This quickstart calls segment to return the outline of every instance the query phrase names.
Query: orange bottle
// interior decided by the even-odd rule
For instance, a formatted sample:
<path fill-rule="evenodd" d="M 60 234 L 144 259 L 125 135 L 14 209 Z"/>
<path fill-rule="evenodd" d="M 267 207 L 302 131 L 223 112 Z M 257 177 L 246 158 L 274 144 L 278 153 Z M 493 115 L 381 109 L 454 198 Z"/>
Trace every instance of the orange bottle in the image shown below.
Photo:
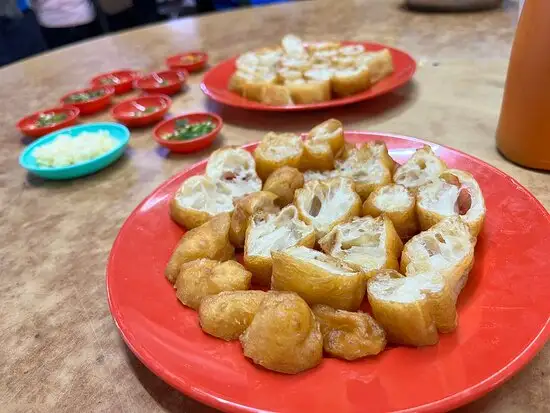
<path fill-rule="evenodd" d="M 521 13 L 512 49 L 499 122 L 496 135 L 498 148 L 505 157 L 518 164 L 533 168 L 550 170 L 550 9 L 550 0 L 526 0 Z"/>

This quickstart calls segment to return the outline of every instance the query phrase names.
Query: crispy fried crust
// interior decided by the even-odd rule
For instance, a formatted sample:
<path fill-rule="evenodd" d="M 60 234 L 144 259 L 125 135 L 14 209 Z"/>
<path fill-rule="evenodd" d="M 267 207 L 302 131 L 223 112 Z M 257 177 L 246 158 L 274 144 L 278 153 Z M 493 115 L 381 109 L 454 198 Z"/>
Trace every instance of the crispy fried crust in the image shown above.
<path fill-rule="evenodd" d="M 344 131 L 342 123 L 338 120 L 331 118 L 312 128 L 308 135 L 307 139 L 327 143 L 330 145 L 332 150 L 335 155 L 344 147 Z"/>
<path fill-rule="evenodd" d="M 318 142 L 310 140 L 306 140 L 304 143 L 304 151 L 300 163 L 300 170 L 304 171 L 309 170 L 315 170 L 319 171 L 330 170 L 334 168 L 334 156 L 331 148 L 328 143 Z"/>
<path fill-rule="evenodd" d="M 202 299 L 198 312 L 200 325 L 203 331 L 215 337 L 228 341 L 237 339 L 248 327 L 266 295 L 264 291 L 225 291 L 218 294 L 208 296 Z"/>
<path fill-rule="evenodd" d="M 258 174 L 262 180 L 267 179 L 269 175 L 277 169 L 284 166 L 299 167 L 300 162 L 303 152 L 303 144 L 301 138 L 297 135 L 289 133 L 283 133 L 279 134 L 272 132 L 266 134 L 254 152 L 254 156 L 256 163 L 256 167 Z"/>
<path fill-rule="evenodd" d="M 278 195 L 277 204 L 283 207 L 293 202 L 295 191 L 298 189 L 303 187 L 304 183 L 304 178 L 301 172 L 295 168 L 287 166 L 283 166 L 272 173 L 267 179 L 264 184 L 263 190 L 271 192 Z"/>
<path fill-rule="evenodd" d="M 324 351 L 332 356 L 348 360 L 354 360 L 368 356 L 379 354 L 386 347 L 386 336 L 384 330 L 369 314 L 361 312 L 352 312 L 340 310 L 336 310 L 326 305 L 313 305 L 312 310 L 320 324 L 323 338 L 323 343 Z"/>
<path fill-rule="evenodd" d="M 175 283 L 176 293 L 179 300 L 185 305 L 194 309 L 198 309 L 202 299 L 207 296 L 219 293 L 223 291 L 228 291 L 249 290 L 252 274 L 248 271 L 240 264 L 235 261 L 228 261 L 222 262 L 203 258 L 182 264 Z"/>
<path fill-rule="evenodd" d="M 215 260 L 224 261 L 234 258 L 234 248 L 229 242 L 228 233 L 230 225 L 230 213 L 223 213 L 216 216 L 204 224 L 185 233 L 173 252 L 165 270 L 165 274 L 169 281 L 174 283 L 180 271 L 181 266 L 187 262 L 202 258 L 207 258 Z"/>
<path fill-rule="evenodd" d="M 338 309 L 357 310 L 363 299 L 366 287 L 366 277 L 364 273 L 353 268 L 338 260 L 317 251 L 303 247 L 296 247 L 281 251 L 272 251 L 273 269 L 271 285 L 273 290 L 290 291 L 296 292 L 310 304 L 325 304 Z"/>
<path fill-rule="evenodd" d="M 259 191 L 245 196 L 239 199 L 235 203 L 235 209 L 231 217 L 231 222 L 229 232 L 229 238 L 232 244 L 237 247 L 244 247 L 246 234 L 248 226 L 249 217 L 255 213 L 261 211 L 268 213 L 275 213 L 279 211 L 279 208 L 274 204 L 277 199 L 277 195 L 267 191 Z"/>
<path fill-rule="evenodd" d="M 300 104 L 310 104 L 327 101 L 331 99 L 331 84 L 330 80 L 304 80 L 291 80 L 286 82 L 284 86 L 280 86 L 286 89 L 290 96 L 293 103 Z"/>
<path fill-rule="evenodd" d="M 363 205 L 363 215 L 368 216 L 377 217 L 381 215 L 387 216 L 392 222 L 397 232 L 402 240 L 407 240 L 418 233 L 419 227 L 415 205 L 416 203 L 414 195 L 407 190 L 403 185 L 391 184 L 379 188 L 371 193 Z"/>
<path fill-rule="evenodd" d="M 323 342 L 318 322 L 305 301 L 295 293 L 273 292 L 268 292 L 266 297 L 262 302 L 250 325 L 240 337 L 244 355 L 263 367 L 280 373 L 295 374 L 317 366 L 322 360 Z"/>
<path fill-rule="evenodd" d="M 332 88 L 335 95 L 342 97 L 349 96 L 365 90 L 370 86 L 370 78 L 368 70 L 365 68 L 347 68 L 335 71 L 332 81 Z"/>
<path fill-rule="evenodd" d="M 404 186 L 415 192 L 420 186 L 438 179 L 439 175 L 447 168 L 446 163 L 437 157 L 429 145 L 424 145 L 424 147 L 418 149 L 406 163 L 396 168 L 393 177 L 394 182 Z"/>

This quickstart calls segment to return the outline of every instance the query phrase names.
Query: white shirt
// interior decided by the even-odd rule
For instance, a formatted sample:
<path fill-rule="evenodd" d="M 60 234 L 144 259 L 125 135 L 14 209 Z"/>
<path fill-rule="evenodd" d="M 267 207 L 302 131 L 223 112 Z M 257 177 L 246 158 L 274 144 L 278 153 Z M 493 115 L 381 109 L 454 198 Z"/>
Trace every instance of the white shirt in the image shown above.
<path fill-rule="evenodd" d="M 96 14 L 94 8 L 89 0 L 33 0 L 33 8 L 36 13 L 39 22 L 43 27 L 52 28 L 59 28 L 79 26 L 92 22 L 95 18 Z"/>

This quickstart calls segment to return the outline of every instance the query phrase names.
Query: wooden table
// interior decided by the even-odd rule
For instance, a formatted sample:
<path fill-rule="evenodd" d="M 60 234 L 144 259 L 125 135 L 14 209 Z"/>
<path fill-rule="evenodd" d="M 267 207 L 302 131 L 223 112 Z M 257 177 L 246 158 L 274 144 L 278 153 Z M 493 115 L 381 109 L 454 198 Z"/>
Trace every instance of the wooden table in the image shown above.
<path fill-rule="evenodd" d="M 502 10 L 472 14 L 425 15 L 403 11 L 398 0 L 344 1 L 325 0 L 251 9 L 176 21 L 106 37 L 49 53 L 0 70 L 0 124 L 2 133 L 0 151 L 0 174 L 2 214 L 0 224 L 3 241 L 0 268 L 0 411 L 9 412 L 151 412 L 160 411 L 201 413 L 214 411 L 186 397 L 159 380 L 130 353 L 120 337 L 107 308 L 104 274 L 109 250 L 122 223 L 135 206 L 160 183 L 223 144 L 241 144 L 259 139 L 268 130 L 304 131 L 328 117 L 340 118 L 348 129 L 365 129 L 406 134 L 453 146 L 474 155 L 514 176 L 550 208 L 550 174 L 521 169 L 504 160 L 495 149 L 494 136 L 518 5 L 506 1 Z M 92 176 L 70 182 L 46 182 L 28 175 L 16 163 L 23 144 L 14 124 L 24 114 L 55 105 L 61 95 L 85 84 L 96 73 L 121 68 L 138 68 L 144 71 L 162 68 L 165 56 L 185 50 L 200 49 L 210 52 L 212 64 L 245 50 L 273 43 L 290 31 L 311 39 L 350 39 L 380 41 L 409 51 L 420 63 L 414 82 L 397 92 L 370 102 L 330 111 L 292 114 L 267 114 L 223 108 L 206 100 L 199 88 L 201 74 L 192 76 L 187 92 L 176 97 L 172 113 L 207 109 L 218 112 L 226 120 L 222 138 L 209 150 L 191 156 L 169 155 L 153 142 L 150 129 L 133 132 L 129 153 L 112 167 Z M 550 403 L 550 349 L 548 345 L 531 364 L 502 387 L 460 411 L 465 412 L 546 412 Z M 109 114 L 105 113 L 87 120 L 109 120 Z"/>

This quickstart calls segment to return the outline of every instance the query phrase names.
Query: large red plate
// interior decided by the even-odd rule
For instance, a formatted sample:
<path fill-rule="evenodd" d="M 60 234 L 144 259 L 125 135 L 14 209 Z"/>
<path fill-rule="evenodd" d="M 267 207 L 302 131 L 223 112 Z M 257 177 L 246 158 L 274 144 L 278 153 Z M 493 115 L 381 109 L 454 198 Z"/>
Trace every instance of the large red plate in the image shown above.
<path fill-rule="evenodd" d="M 107 272 L 107 284 L 110 309 L 126 343 L 145 365 L 170 384 L 190 396 L 219 409 L 230 412 L 314 412 L 318 413 L 393 412 L 440 412 L 467 403 L 496 387 L 526 364 L 544 344 L 549 337 L 550 291 L 550 254 L 550 215 L 528 191 L 507 175 L 479 160 L 460 152 L 432 144 L 437 153 L 451 166 L 470 171 L 478 181 L 486 198 L 487 218 L 476 247 L 476 262 L 467 285 L 459 300 L 460 327 L 452 334 L 442 335 L 438 345 L 419 349 L 400 347 L 388 349 L 377 357 L 351 362 L 326 358 L 318 368 L 293 376 L 278 374 L 257 367 L 245 359 L 238 342 L 227 343 L 204 334 L 199 327 L 196 313 L 178 303 L 172 287 L 163 274 L 166 263 L 183 232 L 169 217 L 168 204 L 171 195 L 187 177 L 204 172 L 205 160 L 177 175 L 159 187 L 136 208 L 122 227 L 112 249 Z M 425 142 L 412 138 L 372 133 L 348 132 L 345 139 L 354 143 L 383 138 L 396 161 L 403 161 Z M 255 144 L 245 147 L 251 151 Z"/>
<path fill-rule="evenodd" d="M 394 73 L 380 81 L 365 91 L 351 96 L 314 104 L 299 104 L 284 106 L 271 106 L 246 99 L 228 90 L 229 79 L 235 71 L 235 65 L 236 57 L 223 61 L 211 69 L 205 74 L 201 87 L 202 91 L 213 100 L 226 105 L 248 109 L 270 111 L 291 111 L 310 110 L 341 106 L 373 98 L 392 91 L 408 82 L 412 77 L 416 69 L 416 62 L 412 57 L 403 51 L 380 44 L 365 42 L 351 42 L 347 41 L 342 44 L 363 44 L 368 51 L 377 51 L 385 48 L 389 49 L 392 55 L 394 66 Z"/>

